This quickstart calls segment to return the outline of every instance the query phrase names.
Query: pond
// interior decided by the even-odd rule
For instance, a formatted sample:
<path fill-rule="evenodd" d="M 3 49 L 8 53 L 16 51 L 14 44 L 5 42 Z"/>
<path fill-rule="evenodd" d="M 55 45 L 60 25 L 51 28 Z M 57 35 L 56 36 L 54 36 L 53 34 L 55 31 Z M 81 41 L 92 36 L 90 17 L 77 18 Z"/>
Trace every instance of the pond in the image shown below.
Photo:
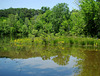
<path fill-rule="evenodd" d="M 93 47 L 85 47 L 79 46 L 81 47 L 71 46 L 38 46 L 38 45 L 34 47 L 35 46 L 31 45 L 28 47 L 21 47 L 21 48 L 11 45 L 10 41 L 14 40 L 16 38 L 4 37 L 2 38 L 0 38 L 0 76 L 100 76 L 100 52 L 99 48 Z"/>

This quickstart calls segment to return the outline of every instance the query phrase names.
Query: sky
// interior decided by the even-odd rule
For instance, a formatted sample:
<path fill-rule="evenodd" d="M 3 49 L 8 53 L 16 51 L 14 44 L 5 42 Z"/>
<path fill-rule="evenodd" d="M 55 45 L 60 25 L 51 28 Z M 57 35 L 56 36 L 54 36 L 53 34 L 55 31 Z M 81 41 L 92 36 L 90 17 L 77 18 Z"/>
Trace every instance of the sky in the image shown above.
<path fill-rule="evenodd" d="M 41 9 L 42 6 L 46 6 L 52 8 L 54 8 L 52 7 L 59 3 L 67 3 L 70 10 L 74 9 L 78 9 L 78 7 L 75 3 L 75 0 L 0 0 L 0 9 L 7 9 L 11 7 L 14 8 L 27 8 L 31 9 L 29 8 L 34 9 Z"/>

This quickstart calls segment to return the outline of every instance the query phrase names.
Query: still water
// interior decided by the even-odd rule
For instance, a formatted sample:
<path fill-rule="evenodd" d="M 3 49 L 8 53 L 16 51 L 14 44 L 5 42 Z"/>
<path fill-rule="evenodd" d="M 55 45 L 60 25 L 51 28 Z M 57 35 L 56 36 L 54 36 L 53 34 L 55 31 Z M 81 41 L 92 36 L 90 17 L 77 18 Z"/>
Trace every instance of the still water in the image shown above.
<path fill-rule="evenodd" d="M 27 47 L 17 48 L 19 47 L 12 46 L 8 43 L 12 40 L 14 40 L 13 38 L 9 38 L 5 37 L 0 39 L 0 76 L 100 76 L 100 52 L 99 48 L 87 47 L 77 47 L 73 46 L 69 47 L 65 46 L 38 46 L 32 47 L 34 46 Z"/>

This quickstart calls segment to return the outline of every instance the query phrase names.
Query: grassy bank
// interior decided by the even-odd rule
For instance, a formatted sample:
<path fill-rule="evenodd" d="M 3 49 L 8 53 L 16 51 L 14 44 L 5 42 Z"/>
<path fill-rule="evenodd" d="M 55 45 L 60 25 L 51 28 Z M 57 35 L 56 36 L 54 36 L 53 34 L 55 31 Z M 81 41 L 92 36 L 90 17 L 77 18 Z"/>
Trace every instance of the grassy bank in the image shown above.
<path fill-rule="evenodd" d="M 29 45 L 30 46 L 31 45 L 35 46 L 36 45 L 40 45 L 47 46 L 45 45 L 51 46 L 58 45 L 65 46 L 66 44 L 66 46 L 70 45 L 81 46 L 90 46 L 99 47 L 100 45 L 100 40 L 98 39 L 97 39 L 86 37 L 82 38 L 84 37 L 78 37 L 72 36 L 74 37 L 70 36 L 49 36 L 49 35 L 45 37 L 43 36 L 39 37 L 35 37 L 27 38 L 17 39 L 13 41 L 11 41 L 12 45 L 18 46 L 22 46 Z"/>

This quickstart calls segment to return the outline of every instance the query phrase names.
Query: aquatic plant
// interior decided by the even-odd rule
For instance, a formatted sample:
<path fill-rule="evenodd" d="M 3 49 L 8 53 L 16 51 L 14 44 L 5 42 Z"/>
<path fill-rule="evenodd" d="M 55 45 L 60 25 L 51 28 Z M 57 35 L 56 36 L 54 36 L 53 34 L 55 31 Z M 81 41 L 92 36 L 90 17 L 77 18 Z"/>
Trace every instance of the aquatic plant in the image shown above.
<path fill-rule="evenodd" d="M 96 46 L 97 47 L 98 46 L 99 48 L 100 44 L 100 40 L 92 38 L 87 38 L 83 37 L 85 38 L 79 37 L 72 37 L 68 36 L 70 37 L 64 36 L 58 36 L 60 37 L 56 36 L 48 36 L 44 37 L 40 36 L 42 37 L 27 38 L 17 39 L 13 41 L 13 45 L 17 46 L 21 46 L 19 47 L 23 46 L 27 46 L 34 45 L 35 46 L 40 45 L 44 46 L 45 45 L 51 46 L 58 45 L 62 46 L 71 45 L 84 46 Z"/>

